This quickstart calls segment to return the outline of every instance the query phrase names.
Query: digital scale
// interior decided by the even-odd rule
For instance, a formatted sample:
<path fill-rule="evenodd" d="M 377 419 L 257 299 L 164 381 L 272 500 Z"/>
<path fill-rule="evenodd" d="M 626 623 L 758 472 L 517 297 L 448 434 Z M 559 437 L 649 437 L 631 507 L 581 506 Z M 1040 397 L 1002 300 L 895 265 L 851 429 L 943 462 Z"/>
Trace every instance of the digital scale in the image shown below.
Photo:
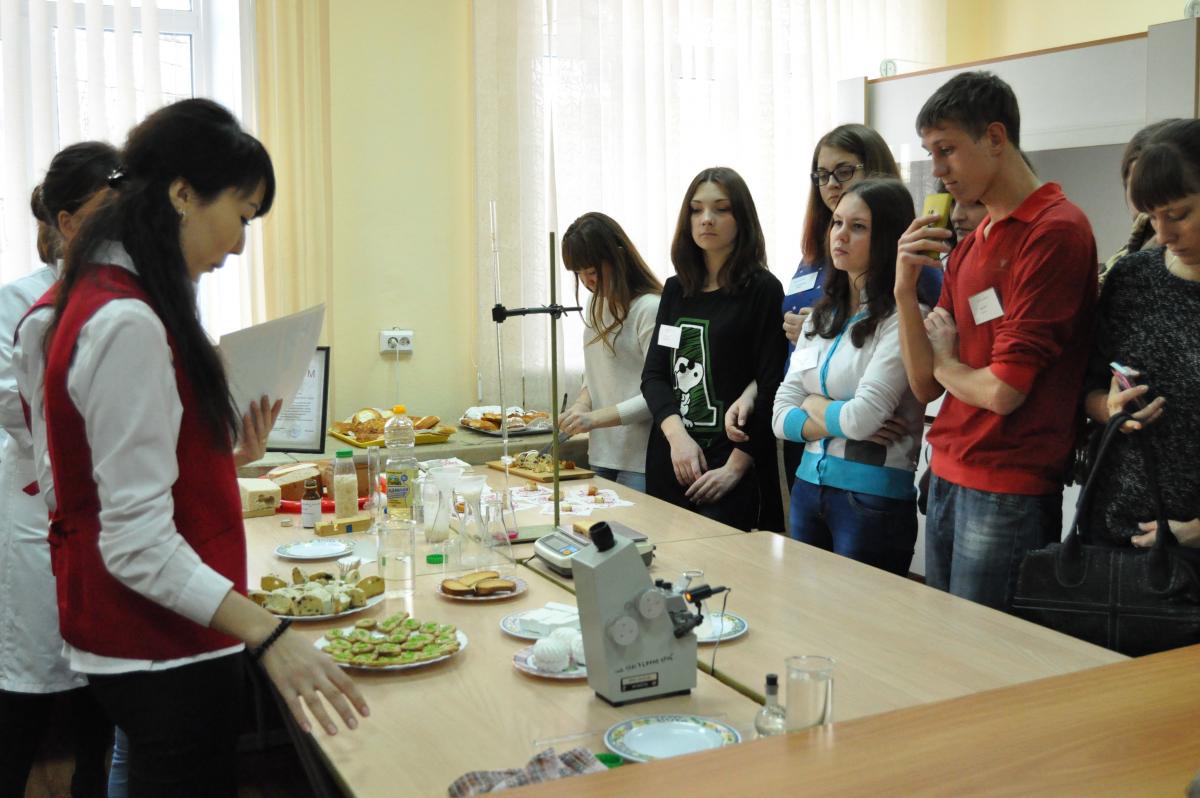
<path fill-rule="evenodd" d="M 591 544 L 591 540 L 583 535 L 559 528 L 554 531 L 537 539 L 534 545 L 535 555 L 543 560 L 550 569 L 559 575 L 570 578 L 572 574 L 572 558 L 580 551 Z M 632 541 L 644 564 L 649 566 L 653 558 L 654 546 L 645 535 L 617 522 L 606 522 L 613 532 Z"/>

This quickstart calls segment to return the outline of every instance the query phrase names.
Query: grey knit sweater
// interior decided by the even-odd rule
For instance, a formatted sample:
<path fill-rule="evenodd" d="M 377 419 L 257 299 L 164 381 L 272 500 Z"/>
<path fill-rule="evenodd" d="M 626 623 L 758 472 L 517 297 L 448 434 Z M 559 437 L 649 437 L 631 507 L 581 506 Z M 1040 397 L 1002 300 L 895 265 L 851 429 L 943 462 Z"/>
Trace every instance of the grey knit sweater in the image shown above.
<path fill-rule="evenodd" d="M 1186 521 L 1200 516 L 1200 283 L 1179 278 L 1167 270 L 1162 247 L 1129 254 L 1112 267 L 1103 285 L 1097 315 L 1097 332 L 1086 381 L 1086 390 L 1108 389 L 1111 377 L 1109 362 L 1116 361 L 1142 372 L 1141 382 L 1150 386 L 1146 401 L 1161 395 L 1167 399 L 1161 420 L 1137 433 L 1117 436 L 1107 463 L 1101 467 L 1089 516 L 1096 541 L 1122 542 L 1139 533 L 1136 523 L 1155 519 L 1154 504 L 1148 490 L 1142 448 L 1133 441 L 1135 436 L 1143 438 L 1157 463 L 1157 472 L 1168 518 Z"/>

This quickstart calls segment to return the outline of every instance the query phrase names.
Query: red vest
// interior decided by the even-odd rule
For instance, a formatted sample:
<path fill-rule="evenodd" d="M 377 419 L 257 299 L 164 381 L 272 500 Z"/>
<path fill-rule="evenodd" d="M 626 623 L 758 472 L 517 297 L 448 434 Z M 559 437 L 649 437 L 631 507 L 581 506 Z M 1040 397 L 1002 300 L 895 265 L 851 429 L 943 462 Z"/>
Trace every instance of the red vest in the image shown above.
<path fill-rule="evenodd" d="M 67 377 L 81 329 L 94 314 L 111 300 L 130 298 L 150 303 L 136 276 L 119 266 L 101 265 L 80 278 L 49 341 L 44 388 L 48 445 L 57 499 L 50 530 L 52 566 L 56 578 L 61 634 L 65 641 L 82 650 L 107 657 L 166 660 L 192 656 L 235 645 L 238 640 L 203 627 L 125 587 L 108 572 L 98 548 L 100 504 L 84 422 L 68 394 Z M 215 447 L 173 343 L 168 335 L 183 412 L 176 449 L 179 477 L 172 489 L 175 529 L 207 565 L 232 581 L 239 592 L 245 593 L 246 557 L 240 498 L 230 446 Z"/>

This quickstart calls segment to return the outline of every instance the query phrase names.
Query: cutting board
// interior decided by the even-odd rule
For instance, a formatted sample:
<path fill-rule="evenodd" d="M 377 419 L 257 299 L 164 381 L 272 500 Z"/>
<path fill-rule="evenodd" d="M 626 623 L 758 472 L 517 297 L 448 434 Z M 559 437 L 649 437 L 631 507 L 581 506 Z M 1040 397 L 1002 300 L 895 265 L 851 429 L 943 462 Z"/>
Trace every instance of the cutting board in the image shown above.
<path fill-rule="evenodd" d="M 511 466 L 507 469 L 510 475 L 539 482 L 549 483 L 553 482 L 553 472 L 536 472 L 528 469 Z M 559 475 L 560 480 L 585 479 L 595 476 L 593 471 L 583 468 L 561 469 Z M 501 461 L 487 461 L 487 467 L 504 472 L 505 468 Z"/>

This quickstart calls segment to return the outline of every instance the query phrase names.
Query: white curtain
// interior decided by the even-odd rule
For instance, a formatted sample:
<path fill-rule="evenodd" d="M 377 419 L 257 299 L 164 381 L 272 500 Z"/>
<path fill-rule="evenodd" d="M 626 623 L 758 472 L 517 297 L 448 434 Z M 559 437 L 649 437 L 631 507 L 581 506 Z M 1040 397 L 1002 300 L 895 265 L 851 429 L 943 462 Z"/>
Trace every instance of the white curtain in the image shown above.
<path fill-rule="evenodd" d="M 0 152 L 3 158 L 0 191 L 0 281 L 8 282 L 37 268 L 36 228 L 29 209 L 29 197 L 57 150 L 81 140 L 99 139 L 121 146 L 129 129 L 153 110 L 184 97 L 207 96 L 223 103 L 246 122 L 243 108 L 253 109 L 252 81 L 238 78 L 248 51 L 243 41 L 253 41 L 249 0 L 193 3 L 183 0 L 0 0 L 0 80 L 4 86 L 0 120 Z M 248 289 L 250 268 L 245 258 L 230 258 L 225 269 L 201 281 L 200 294 L 202 317 L 214 336 L 250 323 L 253 315 Z"/>
<path fill-rule="evenodd" d="M 549 231 L 560 233 L 581 213 L 599 209 L 620 222 L 649 264 L 664 279 L 673 273 L 668 252 L 685 187 L 701 168 L 722 164 L 739 170 L 751 189 L 767 239 L 770 267 L 785 282 L 798 262 L 811 154 L 815 141 L 833 125 L 836 81 L 857 76 L 878 76 L 881 60 L 893 59 L 911 69 L 945 62 L 945 0 L 494 0 L 474 4 L 479 301 L 489 334 L 480 335 L 478 365 L 488 401 L 495 401 L 496 347 L 487 310 L 495 299 L 487 203 L 497 201 L 501 299 L 508 306 L 546 304 L 549 300 Z M 518 394 L 523 370 L 530 404 L 543 409 L 549 400 L 549 322 L 542 316 L 504 323 L 505 401 Z M 566 390 L 575 392 L 582 368 L 581 324 L 577 314 L 563 322 L 560 350 Z M 559 267 L 560 300 L 574 299 L 574 277 Z"/>

